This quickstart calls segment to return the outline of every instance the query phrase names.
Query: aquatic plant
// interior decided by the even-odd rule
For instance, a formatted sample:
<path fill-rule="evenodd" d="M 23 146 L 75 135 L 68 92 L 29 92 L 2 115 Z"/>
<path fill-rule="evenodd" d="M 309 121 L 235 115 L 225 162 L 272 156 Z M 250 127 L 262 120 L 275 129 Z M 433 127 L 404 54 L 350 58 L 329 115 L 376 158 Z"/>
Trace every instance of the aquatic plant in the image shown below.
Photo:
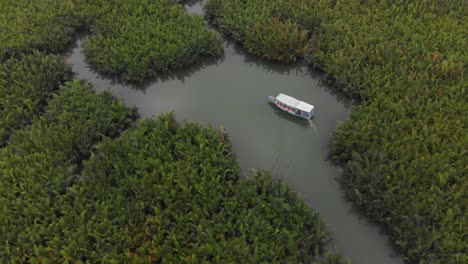
<path fill-rule="evenodd" d="M 75 8 L 74 1 L 68 0 L 37 0 L 33 1 L 21 0 L 1 0 L 0 5 L 0 44 L 0 62 L 16 54 L 25 53 L 30 53 L 37 49 L 47 53 L 55 53 L 63 51 L 66 46 L 70 43 L 74 36 L 76 29 L 80 27 L 80 20 L 75 14 Z"/>
<path fill-rule="evenodd" d="M 222 54 L 222 46 L 215 32 L 208 30 L 202 18 L 188 14 L 183 7 L 171 0 L 139 1 L 122 1 L 104 1 L 97 3 L 90 1 L 85 1 L 80 7 L 88 17 L 91 34 L 84 44 L 84 51 L 87 61 L 100 72 L 117 76 L 125 81 L 136 82 L 142 82 L 146 79 L 157 77 L 161 73 L 180 68 L 193 62 L 203 56 L 217 56 Z"/>
<path fill-rule="evenodd" d="M 67 191 L 78 179 L 82 160 L 88 158 L 94 144 L 106 136 L 114 137 L 118 135 L 121 130 L 129 126 L 135 117 L 134 111 L 129 110 L 120 102 L 114 100 L 110 94 L 106 93 L 99 95 L 94 94 L 90 85 L 80 81 L 73 81 L 65 84 L 49 103 L 44 114 L 35 118 L 32 125 L 17 130 L 12 134 L 9 144 L 0 150 L 0 253 L 5 262 L 40 262 L 43 255 L 52 254 L 51 244 L 56 243 L 57 234 L 66 234 L 67 229 L 57 229 L 63 215 L 67 213 L 63 205 L 63 196 Z"/>
<path fill-rule="evenodd" d="M 62 83 L 71 78 L 71 71 L 70 67 L 66 66 L 62 57 L 53 55 L 45 55 L 37 51 L 32 54 L 9 59 L 0 65 L 0 147 L 4 146 L 12 131 L 30 123 L 32 119 L 41 113 L 51 95 Z"/>

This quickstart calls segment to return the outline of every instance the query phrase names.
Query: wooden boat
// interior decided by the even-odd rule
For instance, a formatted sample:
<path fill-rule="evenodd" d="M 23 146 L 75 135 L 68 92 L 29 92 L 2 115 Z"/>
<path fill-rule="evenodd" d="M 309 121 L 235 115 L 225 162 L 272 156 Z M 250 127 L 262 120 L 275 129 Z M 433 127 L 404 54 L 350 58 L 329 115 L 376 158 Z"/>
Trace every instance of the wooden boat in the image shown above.
<path fill-rule="evenodd" d="M 290 114 L 310 120 L 313 116 L 314 106 L 311 105 L 302 101 L 296 99 L 290 96 L 280 93 L 279 95 L 275 97 L 273 96 L 269 96 L 270 101 L 272 102 L 278 107 L 284 111 L 289 113 Z"/>

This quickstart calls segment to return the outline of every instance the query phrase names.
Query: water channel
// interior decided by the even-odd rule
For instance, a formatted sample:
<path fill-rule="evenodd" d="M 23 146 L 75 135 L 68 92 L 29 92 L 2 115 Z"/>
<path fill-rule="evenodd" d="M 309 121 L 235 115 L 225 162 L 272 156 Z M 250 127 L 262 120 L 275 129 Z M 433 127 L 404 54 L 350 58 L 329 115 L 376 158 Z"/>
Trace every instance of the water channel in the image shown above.
<path fill-rule="evenodd" d="M 68 59 L 77 78 L 87 80 L 94 84 L 98 91 L 107 90 L 130 106 L 137 106 L 141 117 L 151 117 L 174 110 L 177 119 L 181 121 L 197 122 L 217 127 L 223 126 L 229 134 L 244 175 L 248 175 L 249 168 L 259 168 L 269 170 L 275 178 L 286 179 L 289 184 L 309 206 L 318 211 L 329 226 L 334 241 L 332 247 L 339 251 L 354 263 L 372 264 L 403 263 L 402 258 L 394 249 L 388 237 L 380 227 L 367 219 L 346 200 L 337 180 L 340 174 L 339 168 L 331 165 L 327 159 L 330 139 L 336 128 L 337 122 L 344 121 L 349 117 L 352 103 L 322 81 L 322 75 L 301 64 L 287 65 L 265 61 L 250 55 L 239 45 L 229 40 L 224 41 L 224 57 L 219 59 L 209 59 L 172 74 L 162 76 L 157 80 L 142 87 L 135 87 L 124 85 L 102 76 L 89 69 L 82 54 L 81 45 L 86 38 L 79 38 Z M 267 95 L 275 95 L 282 92 L 314 105 L 316 115 L 311 123 L 286 114 L 268 103 Z M 192 0 L 185 2 L 189 12 L 198 14 L 202 11 L 200 1 Z"/>

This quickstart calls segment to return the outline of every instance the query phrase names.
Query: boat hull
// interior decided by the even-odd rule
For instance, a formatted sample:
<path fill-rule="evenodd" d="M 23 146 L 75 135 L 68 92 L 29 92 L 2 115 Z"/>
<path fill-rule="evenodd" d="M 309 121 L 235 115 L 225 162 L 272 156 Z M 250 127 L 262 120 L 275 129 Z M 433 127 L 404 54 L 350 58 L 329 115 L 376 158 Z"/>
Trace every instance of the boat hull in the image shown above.
<path fill-rule="evenodd" d="M 306 119 L 306 120 L 310 120 L 311 119 L 313 115 L 308 113 L 301 114 L 297 114 L 295 111 L 287 109 L 287 108 L 280 105 L 278 100 L 277 100 L 275 96 L 268 96 L 269 100 L 274 104 L 280 109 L 294 116 L 300 117 Z"/>

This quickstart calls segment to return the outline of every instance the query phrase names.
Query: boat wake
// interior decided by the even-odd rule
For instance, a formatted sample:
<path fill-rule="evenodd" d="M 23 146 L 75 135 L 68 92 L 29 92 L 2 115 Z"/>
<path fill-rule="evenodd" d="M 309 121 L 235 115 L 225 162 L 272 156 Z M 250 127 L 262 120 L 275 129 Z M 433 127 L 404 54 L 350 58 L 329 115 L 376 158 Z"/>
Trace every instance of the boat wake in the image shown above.
<path fill-rule="evenodd" d="M 315 135 L 318 135 L 319 133 L 316 125 L 314 120 L 310 119 L 307 121 L 309 126 L 313 129 Z"/>

